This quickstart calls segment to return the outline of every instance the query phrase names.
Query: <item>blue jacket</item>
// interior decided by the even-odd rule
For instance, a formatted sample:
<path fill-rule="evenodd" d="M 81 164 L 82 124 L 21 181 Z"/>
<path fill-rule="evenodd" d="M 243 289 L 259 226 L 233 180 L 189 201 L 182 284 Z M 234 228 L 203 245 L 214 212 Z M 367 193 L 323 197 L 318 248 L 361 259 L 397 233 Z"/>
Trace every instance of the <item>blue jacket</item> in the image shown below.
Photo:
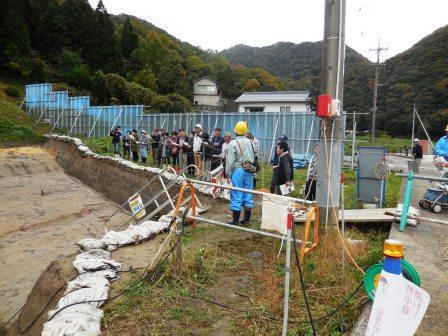
<path fill-rule="evenodd" d="M 434 148 L 436 156 L 441 156 L 445 158 L 446 159 L 448 159 L 448 135 L 446 136 L 444 136 L 441 138 L 439 140 L 436 144 L 435 149 Z"/>

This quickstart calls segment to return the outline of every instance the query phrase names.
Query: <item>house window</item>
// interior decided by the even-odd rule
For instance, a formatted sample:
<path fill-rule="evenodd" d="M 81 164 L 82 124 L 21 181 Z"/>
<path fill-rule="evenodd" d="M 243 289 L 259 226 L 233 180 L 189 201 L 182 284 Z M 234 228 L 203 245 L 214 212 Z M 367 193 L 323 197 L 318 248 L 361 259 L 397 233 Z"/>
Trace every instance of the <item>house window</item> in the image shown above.
<path fill-rule="evenodd" d="M 245 112 L 264 112 L 264 107 L 245 107 Z"/>
<path fill-rule="evenodd" d="M 280 108 L 280 112 L 286 113 L 284 112 L 289 113 L 291 111 L 291 107 L 289 106 L 281 106 Z"/>
<path fill-rule="evenodd" d="M 216 86 L 212 85 L 197 85 L 197 87 L 198 93 L 203 94 L 210 94 L 215 92 L 216 90 Z"/>
<path fill-rule="evenodd" d="M 195 100 L 194 103 L 194 105 L 198 106 L 196 105 L 198 105 L 198 101 Z"/>

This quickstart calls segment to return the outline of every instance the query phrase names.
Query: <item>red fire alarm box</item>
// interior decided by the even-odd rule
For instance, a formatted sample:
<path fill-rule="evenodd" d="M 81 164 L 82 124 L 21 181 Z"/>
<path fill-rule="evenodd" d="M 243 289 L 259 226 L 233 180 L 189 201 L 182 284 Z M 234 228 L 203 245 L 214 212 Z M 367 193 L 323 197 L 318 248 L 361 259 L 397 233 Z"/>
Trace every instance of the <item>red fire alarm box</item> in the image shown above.
<path fill-rule="evenodd" d="M 331 107 L 332 99 L 331 95 L 327 94 L 322 94 L 324 95 L 319 95 L 317 98 L 317 116 L 322 118 L 326 118 L 331 117 Z"/>

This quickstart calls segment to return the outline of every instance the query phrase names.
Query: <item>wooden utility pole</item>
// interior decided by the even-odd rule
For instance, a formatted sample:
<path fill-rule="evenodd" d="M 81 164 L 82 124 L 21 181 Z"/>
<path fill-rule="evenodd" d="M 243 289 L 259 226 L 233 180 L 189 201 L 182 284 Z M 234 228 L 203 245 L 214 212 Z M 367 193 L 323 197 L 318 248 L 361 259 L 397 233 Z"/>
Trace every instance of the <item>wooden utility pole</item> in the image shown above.
<path fill-rule="evenodd" d="M 373 99 L 372 118 L 372 122 L 370 136 L 370 143 L 373 144 L 375 137 L 376 118 L 377 104 L 378 91 L 379 79 L 378 81 L 379 75 L 380 55 L 381 51 L 384 51 L 389 49 L 387 48 L 383 48 L 378 45 L 379 46 L 375 49 L 370 49 L 370 51 L 375 51 L 377 54 L 377 59 L 375 69 L 375 73 L 374 92 Z"/>
<path fill-rule="evenodd" d="M 339 117 L 322 119 L 321 130 L 324 135 L 320 141 L 319 146 L 319 156 L 316 189 L 316 200 L 321 214 L 321 218 L 325 218 L 325 228 L 338 226 L 338 214 L 340 199 L 340 177 L 342 162 L 342 155 L 344 132 L 343 116 Z M 342 110 L 343 102 L 344 66 L 345 50 L 345 20 L 346 0 L 325 0 L 325 21 L 323 47 L 322 80 L 322 86 L 321 90 L 322 94 L 328 94 L 340 101 Z"/>

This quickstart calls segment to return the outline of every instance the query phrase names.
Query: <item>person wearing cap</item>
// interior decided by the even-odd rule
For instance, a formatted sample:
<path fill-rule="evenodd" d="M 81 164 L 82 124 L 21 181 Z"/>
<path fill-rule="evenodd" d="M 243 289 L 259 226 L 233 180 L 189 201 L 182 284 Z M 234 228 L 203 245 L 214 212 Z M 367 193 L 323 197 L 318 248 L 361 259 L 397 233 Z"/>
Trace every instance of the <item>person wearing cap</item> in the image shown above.
<path fill-rule="evenodd" d="M 225 170 L 227 175 L 231 177 L 232 186 L 245 189 L 253 190 L 253 173 L 243 168 L 243 164 L 248 162 L 253 163 L 255 159 L 255 155 L 252 143 L 246 136 L 248 129 L 247 125 L 244 121 L 240 121 L 233 128 L 237 138 L 231 141 L 227 151 L 226 160 L 226 166 Z M 248 223 L 250 219 L 253 206 L 253 195 L 250 193 L 246 193 L 239 191 L 231 190 L 230 197 L 230 209 L 232 212 L 232 220 L 228 223 L 234 225 L 239 223 L 244 225 Z M 244 217 L 240 223 L 241 207 L 244 207 Z"/>
<path fill-rule="evenodd" d="M 147 159 L 148 145 L 149 139 L 146 130 L 142 130 L 141 133 L 141 137 L 139 145 L 140 151 L 141 162 L 144 163 L 146 163 Z"/>
<path fill-rule="evenodd" d="M 448 160 L 448 125 L 447 123 L 445 130 L 446 135 L 440 138 L 436 144 L 435 148 L 434 149 L 435 155 L 439 157 L 443 157 L 447 162 Z"/>
<path fill-rule="evenodd" d="M 272 173 L 270 185 L 270 193 L 275 193 L 276 191 L 276 184 L 277 182 L 276 171 L 278 167 L 279 163 L 279 156 L 275 150 L 274 152 L 274 156 L 272 160 L 271 159 L 270 164 L 272 167 Z M 288 139 L 288 135 L 283 135 L 277 139 L 280 141 L 277 144 L 275 148 L 282 142 L 287 144 Z M 288 150 L 289 152 L 289 147 Z"/>
<path fill-rule="evenodd" d="M 202 125 L 200 124 L 196 124 L 194 128 L 195 136 L 194 134 L 193 143 L 193 149 L 195 164 L 196 165 L 198 169 L 197 174 L 199 177 L 201 170 L 202 172 L 202 151 L 201 153 L 203 139 L 202 138 Z"/>
<path fill-rule="evenodd" d="M 109 134 L 112 138 L 112 142 L 114 150 L 114 156 L 116 157 L 120 157 L 120 150 L 121 132 L 121 128 L 120 126 L 116 126 L 115 128 L 111 130 Z"/>
<path fill-rule="evenodd" d="M 413 156 L 415 161 L 420 165 L 421 161 L 423 157 L 423 149 L 422 147 L 419 143 L 419 139 L 417 138 L 416 137 L 413 141 L 414 145 L 412 151 L 412 156 Z"/>
<path fill-rule="evenodd" d="M 217 168 L 220 164 L 220 157 L 222 150 L 222 146 L 224 142 L 224 140 L 222 136 L 221 135 L 221 129 L 219 128 L 215 128 L 214 132 L 213 130 L 213 135 L 210 140 L 211 156 L 212 154 L 211 161 L 211 171 L 212 171 Z"/>

